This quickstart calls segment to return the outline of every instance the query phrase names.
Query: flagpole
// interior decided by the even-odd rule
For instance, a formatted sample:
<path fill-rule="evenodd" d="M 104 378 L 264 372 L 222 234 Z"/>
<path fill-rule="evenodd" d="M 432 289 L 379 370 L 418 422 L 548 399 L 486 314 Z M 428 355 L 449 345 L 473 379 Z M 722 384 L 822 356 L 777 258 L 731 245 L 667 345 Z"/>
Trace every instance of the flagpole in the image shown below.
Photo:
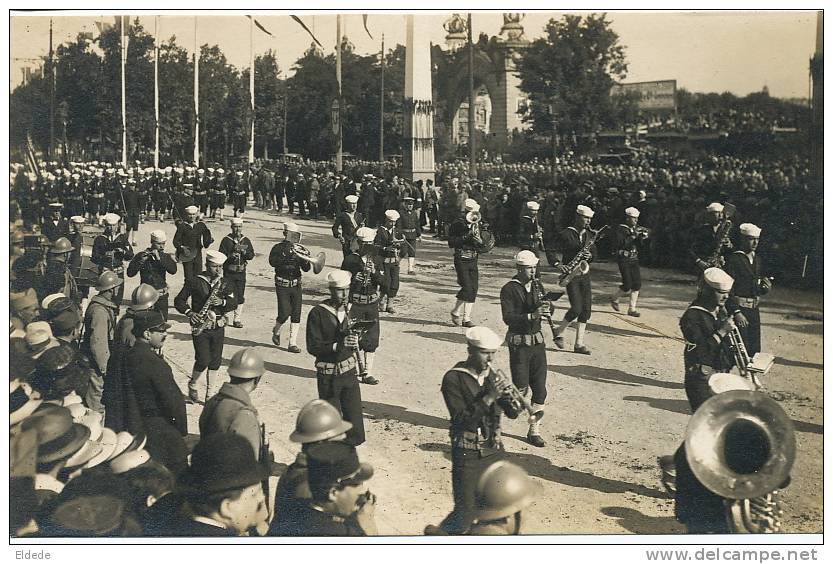
<path fill-rule="evenodd" d="M 155 45 L 154 66 L 154 89 L 155 135 L 154 168 L 158 170 L 159 164 L 159 101 L 158 78 L 158 62 L 160 50 L 159 49 L 159 16 L 157 15 L 155 19 L 154 41 Z"/>
<path fill-rule="evenodd" d="M 195 16 L 194 21 L 194 99 L 195 117 L 194 140 L 193 160 L 196 166 L 199 166 L 199 132 L 200 128 L 199 105 L 199 60 L 200 56 L 199 49 L 197 24 L 199 19 Z"/>
<path fill-rule="evenodd" d="M 54 116 L 55 94 L 55 80 L 53 54 L 53 21 L 50 17 L 49 51 L 48 65 L 49 69 L 48 75 L 50 96 L 49 117 L 49 147 L 48 151 L 49 159 L 52 160 L 55 154 L 54 143 Z"/>
<path fill-rule="evenodd" d="M 122 132 L 122 164 L 126 169 L 127 165 L 127 144 L 126 121 L 126 95 L 125 72 L 127 53 L 127 44 L 128 38 L 126 32 L 126 25 L 129 21 L 127 16 L 121 16 L 121 106 Z"/>
<path fill-rule="evenodd" d="M 254 59 L 253 40 L 254 18 L 250 17 L 250 82 L 249 86 L 250 90 L 251 129 L 250 138 L 250 146 L 249 150 L 248 161 L 250 164 L 254 162 L 255 124 L 255 117 L 254 113 L 255 109 L 255 104 L 254 89 L 255 85 L 254 76 L 255 72 Z"/>
<path fill-rule="evenodd" d="M 385 62 L 384 39 L 384 34 L 383 32 L 381 43 L 381 84 L 380 107 L 380 114 L 379 137 L 380 141 L 379 156 L 380 163 L 384 161 L 384 101 L 385 91 L 384 82 Z"/>
<path fill-rule="evenodd" d="M 338 89 L 338 147 L 336 157 L 336 167 L 338 172 L 342 172 L 343 168 L 343 160 L 342 113 L 342 55 L 341 51 L 342 19 L 341 14 L 337 14 L 337 34 L 336 57 L 336 66 Z"/>
<path fill-rule="evenodd" d="M 472 34 L 472 18 L 471 13 L 468 13 L 467 23 L 468 57 L 468 80 L 469 90 L 468 103 L 469 163 L 470 175 L 475 179 L 477 174 L 476 165 L 475 128 L 475 99 L 473 69 L 474 61 L 474 52 Z"/>

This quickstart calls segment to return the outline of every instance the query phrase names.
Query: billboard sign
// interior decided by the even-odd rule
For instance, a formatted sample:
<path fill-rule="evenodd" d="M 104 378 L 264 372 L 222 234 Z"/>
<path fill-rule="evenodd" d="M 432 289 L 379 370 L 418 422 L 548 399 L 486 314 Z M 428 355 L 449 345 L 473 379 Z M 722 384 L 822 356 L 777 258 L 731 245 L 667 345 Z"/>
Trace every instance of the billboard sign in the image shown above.
<path fill-rule="evenodd" d="M 637 105 L 639 110 L 674 110 L 676 106 L 676 80 L 664 80 L 657 81 L 616 84 L 611 89 L 611 96 L 632 95 L 636 95 Z"/>

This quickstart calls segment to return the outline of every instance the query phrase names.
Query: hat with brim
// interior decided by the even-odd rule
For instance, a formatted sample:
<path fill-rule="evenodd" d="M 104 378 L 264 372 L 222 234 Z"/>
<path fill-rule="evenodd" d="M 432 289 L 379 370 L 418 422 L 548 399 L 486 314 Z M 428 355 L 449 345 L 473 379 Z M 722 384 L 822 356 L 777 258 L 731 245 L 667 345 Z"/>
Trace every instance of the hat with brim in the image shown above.
<path fill-rule="evenodd" d="M 110 428 L 104 427 L 98 442 L 101 447 L 100 451 L 86 463 L 85 468 L 91 468 L 97 466 L 110 458 L 116 448 L 117 440 L 117 433 Z"/>
<path fill-rule="evenodd" d="M 213 433 L 202 438 L 192 451 L 190 467 L 181 475 L 180 482 L 188 489 L 210 494 L 226 492 L 248 487 L 261 482 L 270 475 L 267 466 L 256 461 L 254 452 L 247 439 L 232 433 Z"/>
<path fill-rule="evenodd" d="M 358 485 L 370 479 L 375 472 L 371 465 L 360 462 L 354 446 L 340 442 L 324 442 L 310 447 L 307 452 L 309 482 L 311 489 L 318 489 L 322 487 L 342 485 Z"/>
<path fill-rule="evenodd" d="M 102 447 L 98 442 L 91 440 L 87 440 L 83 446 L 74 454 L 68 459 L 65 466 L 68 468 L 75 468 L 85 466 L 90 460 L 101 452 Z"/>
<path fill-rule="evenodd" d="M 151 459 L 150 455 L 145 449 L 140 449 L 138 450 L 130 450 L 123 453 L 109 461 L 109 465 L 112 472 L 117 475 L 119 474 L 123 474 L 147 462 Z"/>
<path fill-rule="evenodd" d="M 79 537 L 104 536 L 114 533 L 123 525 L 124 515 L 124 502 L 113 495 L 80 495 L 62 503 L 55 508 L 44 523 L 43 532 L 48 537 Z"/>
<path fill-rule="evenodd" d="M 188 263 L 192 261 L 196 258 L 197 254 L 197 249 L 187 246 L 183 246 L 178 248 L 176 252 L 176 259 L 181 263 Z"/>
<path fill-rule="evenodd" d="M 70 457 L 83 447 L 88 440 L 90 435 L 90 429 L 82 424 L 73 422 L 70 428 L 64 435 L 46 443 L 39 444 L 37 460 L 38 463 L 48 463 Z"/>

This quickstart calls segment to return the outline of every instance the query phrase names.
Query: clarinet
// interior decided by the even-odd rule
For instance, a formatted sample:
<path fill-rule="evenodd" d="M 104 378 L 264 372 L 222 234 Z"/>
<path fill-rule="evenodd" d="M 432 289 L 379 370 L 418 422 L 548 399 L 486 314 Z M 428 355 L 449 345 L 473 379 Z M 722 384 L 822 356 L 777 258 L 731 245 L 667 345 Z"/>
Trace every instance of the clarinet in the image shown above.
<path fill-rule="evenodd" d="M 537 303 L 542 304 L 546 302 L 546 295 L 540 276 L 536 276 L 532 278 L 532 289 L 535 295 L 535 299 Z M 547 322 L 551 330 L 552 338 L 556 340 L 557 334 L 556 325 L 550 314 L 545 316 L 542 316 Z"/>

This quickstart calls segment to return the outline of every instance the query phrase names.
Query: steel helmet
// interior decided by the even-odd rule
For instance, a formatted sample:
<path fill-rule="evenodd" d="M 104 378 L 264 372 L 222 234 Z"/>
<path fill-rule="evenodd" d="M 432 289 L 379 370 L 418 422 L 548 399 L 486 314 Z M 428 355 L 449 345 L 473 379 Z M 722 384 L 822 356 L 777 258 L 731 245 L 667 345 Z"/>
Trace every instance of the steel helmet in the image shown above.
<path fill-rule="evenodd" d="M 153 307 L 159 298 L 159 292 L 149 284 L 143 283 L 134 289 L 131 298 L 131 308 L 135 311 L 142 311 L 147 310 Z"/>
<path fill-rule="evenodd" d="M 256 352 L 254 348 L 247 348 L 237 351 L 231 358 L 228 370 L 229 375 L 237 378 L 252 379 L 262 376 L 265 371 L 264 362 L 260 354 Z"/>
<path fill-rule="evenodd" d="M 343 420 L 337 409 L 324 399 L 314 399 L 303 406 L 297 417 L 296 428 L 289 436 L 291 441 L 301 443 L 310 443 L 322 441 L 338 436 L 350 430 L 353 426 L 350 422 Z"/>
<path fill-rule="evenodd" d="M 108 270 L 102 273 L 99 277 L 96 288 L 99 293 L 113 288 L 123 284 L 123 280 L 113 272 Z"/>
<path fill-rule="evenodd" d="M 70 241 L 65 237 L 60 237 L 53 243 L 49 250 L 49 254 L 63 254 L 72 252 L 74 249 Z"/>
<path fill-rule="evenodd" d="M 534 484 L 524 470 L 517 465 L 504 461 L 498 461 L 487 468 L 478 481 L 475 491 L 475 500 L 474 519 L 481 521 L 489 521 L 507 517 L 521 510 L 530 504 L 533 498 L 534 490 Z"/>

